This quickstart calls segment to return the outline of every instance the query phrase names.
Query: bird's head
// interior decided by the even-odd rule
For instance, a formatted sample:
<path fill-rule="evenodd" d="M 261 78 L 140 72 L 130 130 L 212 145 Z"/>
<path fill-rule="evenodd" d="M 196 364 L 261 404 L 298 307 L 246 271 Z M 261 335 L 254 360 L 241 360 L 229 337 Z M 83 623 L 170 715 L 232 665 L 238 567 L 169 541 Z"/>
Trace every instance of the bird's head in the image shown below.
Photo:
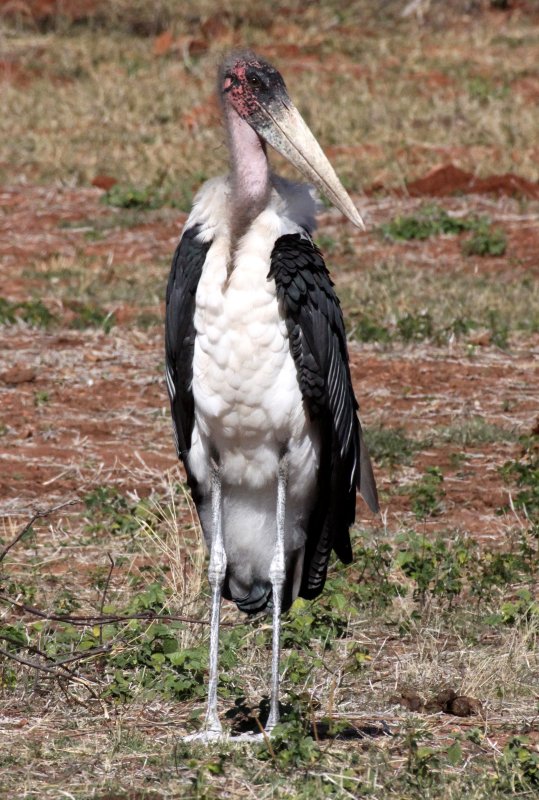
<path fill-rule="evenodd" d="M 283 78 L 275 67 L 249 51 L 230 54 L 219 67 L 218 88 L 225 112 L 232 110 L 252 128 L 263 139 L 295 166 L 306 178 L 317 186 L 346 217 L 357 227 L 364 228 L 363 222 L 356 208 L 315 138 L 289 97 Z"/>

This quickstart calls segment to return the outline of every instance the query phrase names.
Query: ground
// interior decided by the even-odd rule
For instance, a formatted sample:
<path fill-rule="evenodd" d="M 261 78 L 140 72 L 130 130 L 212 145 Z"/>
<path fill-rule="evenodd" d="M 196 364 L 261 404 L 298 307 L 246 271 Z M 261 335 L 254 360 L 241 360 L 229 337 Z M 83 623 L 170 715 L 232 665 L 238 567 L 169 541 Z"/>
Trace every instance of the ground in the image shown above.
<path fill-rule="evenodd" d="M 536 152 L 539 18 L 533 3 L 454 3 L 418 3 L 412 16 L 401 17 L 405 3 L 354 4 L 344 13 L 331 4 L 292 4 L 265 18 L 221 3 L 187 4 L 181 12 L 163 1 L 151 16 L 142 4 L 81 3 L 5 5 L 0 79 L 7 110 L 0 121 L 0 466 L 0 692 L 0 795 L 7 798 L 292 797 L 453 798 L 532 797 L 539 787 L 538 628 L 539 160 Z M 248 42 L 280 66 L 293 96 L 343 177 L 366 221 L 366 233 L 356 232 L 334 209 L 322 208 L 317 236 L 341 298 L 347 325 L 353 380 L 376 472 L 383 513 L 375 518 L 358 497 L 353 566 L 332 565 L 325 594 L 318 602 L 297 602 L 284 623 L 283 724 L 273 741 L 252 747 L 186 745 L 181 737 L 200 726 L 206 675 L 208 599 L 204 558 L 196 518 L 175 457 L 163 377 L 163 297 L 170 260 L 197 184 L 225 168 L 217 105 L 212 101 L 213 71 L 222 49 Z M 254 728 L 267 711 L 270 629 L 267 618 L 248 620 L 225 604 L 219 710 L 226 726 Z"/>

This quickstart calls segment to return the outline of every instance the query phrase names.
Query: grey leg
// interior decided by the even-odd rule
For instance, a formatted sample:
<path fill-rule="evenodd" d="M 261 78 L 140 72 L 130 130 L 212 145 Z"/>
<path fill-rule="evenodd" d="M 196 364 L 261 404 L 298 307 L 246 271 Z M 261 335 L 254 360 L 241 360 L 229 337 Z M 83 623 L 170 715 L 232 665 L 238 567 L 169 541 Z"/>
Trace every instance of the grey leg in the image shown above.
<path fill-rule="evenodd" d="M 265 729 L 266 733 L 270 733 L 279 721 L 279 677 L 280 643 L 282 594 L 285 578 L 284 538 L 285 522 L 286 494 L 288 475 L 288 465 L 286 455 L 281 458 L 279 465 L 277 493 L 277 529 L 275 550 L 269 574 L 272 585 L 273 605 L 273 632 L 272 655 L 272 670 L 270 713 Z"/>
<path fill-rule="evenodd" d="M 221 479 L 219 467 L 212 460 L 211 474 L 212 532 L 212 538 L 208 576 L 212 592 L 212 600 L 210 638 L 208 701 L 205 723 L 205 730 L 198 734 L 187 737 L 187 740 L 201 739 L 206 741 L 222 737 L 222 728 L 217 711 L 218 657 L 219 633 L 221 595 L 227 564 L 222 527 L 221 498 Z"/>

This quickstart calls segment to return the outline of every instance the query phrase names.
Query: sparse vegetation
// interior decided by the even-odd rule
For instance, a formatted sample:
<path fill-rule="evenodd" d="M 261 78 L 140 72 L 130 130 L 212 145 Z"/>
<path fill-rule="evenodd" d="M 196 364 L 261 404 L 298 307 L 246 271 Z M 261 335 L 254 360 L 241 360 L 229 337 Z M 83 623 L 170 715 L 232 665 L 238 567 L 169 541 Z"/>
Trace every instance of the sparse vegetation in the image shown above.
<path fill-rule="evenodd" d="M 477 228 L 472 236 L 463 242 L 463 251 L 465 255 L 492 256 L 501 256 L 505 254 L 507 246 L 507 239 L 504 231 L 498 228 L 489 229 L 486 225 Z"/>
<path fill-rule="evenodd" d="M 400 216 L 381 226 L 381 231 L 387 238 L 395 240 L 424 240 L 430 237 L 445 234 L 456 234 L 476 229 L 481 222 L 473 218 L 461 218 L 451 215 L 441 207 L 428 205 L 422 208 L 416 215 Z"/>
<path fill-rule="evenodd" d="M 423 519 L 429 516 L 435 516 L 440 514 L 442 498 L 445 493 L 441 485 L 444 479 L 441 471 L 439 467 L 428 467 L 421 479 L 410 487 L 411 507 L 413 511 L 418 519 Z"/>
<path fill-rule="evenodd" d="M 498 275 L 472 275 L 458 263 L 451 271 L 433 271 L 431 267 L 419 270 L 394 260 L 373 265 L 362 274 L 362 280 L 340 291 L 351 337 L 361 342 L 377 342 L 386 347 L 402 342 L 408 344 L 430 341 L 442 347 L 454 341 L 471 342 L 478 341 L 506 349 L 512 340 L 527 332 L 539 331 L 539 303 L 535 297 L 535 283 L 528 275 L 505 277 L 501 280 Z"/>
<path fill-rule="evenodd" d="M 537 525 L 539 535 L 539 435 L 535 434 L 530 437 L 524 437 L 522 441 L 523 451 L 520 458 L 506 463 L 503 468 L 503 473 L 507 479 L 516 481 L 517 491 L 513 501 L 518 509 L 522 510 L 528 518 Z"/>
<path fill-rule="evenodd" d="M 117 207 L 127 209 L 142 209 L 146 210 L 158 207 L 158 201 L 151 189 L 137 189 L 133 187 L 124 187 L 115 185 L 103 195 L 102 200 L 106 204 Z"/>
<path fill-rule="evenodd" d="M 12 302 L 6 299 L 0 297 L 0 324 L 11 325 L 19 321 L 23 322 L 34 327 L 42 327 L 47 328 L 56 320 L 55 315 L 51 313 L 41 300 L 18 302 Z"/>
<path fill-rule="evenodd" d="M 429 633 L 452 675 L 460 669 L 459 686 L 472 685 L 483 658 L 491 662 L 498 649 L 484 648 L 477 637 L 486 626 L 502 625 L 509 631 L 535 631 L 520 660 L 514 653 L 512 694 L 526 704 L 533 670 L 539 668 L 533 646 L 539 627 L 539 609 L 534 599 L 536 551 L 531 538 L 515 539 L 502 551 L 481 547 L 472 539 L 449 535 L 431 539 L 410 529 L 393 537 L 381 536 L 373 545 L 371 536 L 356 534 L 354 565 L 333 564 L 326 591 L 318 601 L 296 603 L 284 621 L 283 718 L 271 741 L 244 749 L 218 745 L 208 749 L 180 743 L 158 755 L 154 742 L 141 730 L 136 739 L 121 738 L 117 751 L 159 767 L 167 780 L 174 774 L 174 759 L 182 759 L 187 787 L 195 776 L 207 786 L 218 786 L 231 775 L 248 775 L 257 761 L 265 783 L 282 792 L 289 781 L 297 797 L 305 788 L 297 776 L 298 769 L 307 770 L 309 791 L 333 792 L 324 776 L 331 770 L 339 787 L 363 786 L 366 796 L 378 796 L 367 764 L 377 764 L 377 783 L 397 797 L 420 796 L 409 792 L 438 791 L 443 781 L 473 780 L 476 787 L 502 792 L 512 774 L 521 790 L 536 785 L 536 754 L 526 738 L 515 737 L 493 761 L 482 747 L 482 733 L 439 743 L 418 718 L 408 718 L 394 738 L 384 736 L 389 729 L 371 724 L 371 738 L 363 738 L 361 718 L 369 720 L 369 685 L 380 669 L 379 646 L 395 627 L 420 650 L 400 664 L 399 686 L 415 687 L 412 669 L 422 670 L 421 641 Z M 52 664 L 77 661 L 78 683 L 68 683 L 69 697 L 83 699 L 85 680 L 102 705 L 116 715 L 139 714 L 148 703 L 169 715 L 177 708 L 192 708 L 191 723 L 199 725 L 198 712 L 204 695 L 208 653 L 207 638 L 200 629 L 193 643 L 182 643 L 189 627 L 184 621 L 145 620 L 140 614 L 173 614 L 171 582 L 155 581 L 158 558 L 144 570 L 145 587 L 127 594 L 100 577 L 100 593 L 107 622 L 82 626 L 73 622 L 90 611 L 76 585 L 61 588 L 47 604 L 56 614 L 67 615 L 64 621 L 40 621 L 30 618 L 0 626 L 0 643 L 5 651 L 2 684 L 4 698 L 16 697 L 27 685 L 27 668 L 13 661 L 11 656 Z M 232 727 L 257 730 L 256 717 L 263 721 L 269 707 L 266 698 L 253 708 L 245 698 L 265 692 L 259 678 L 267 671 L 272 629 L 264 618 L 251 622 L 239 617 L 232 627 L 223 629 L 220 658 L 223 667 L 219 691 Z M 98 487 L 84 499 L 84 516 L 94 519 L 93 535 L 115 537 L 147 547 L 148 519 L 159 536 L 171 536 L 169 497 L 135 502 L 108 487 Z M 356 716 L 343 715 L 319 697 L 320 680 L 330 681 L 341 702 L 353 702 Z M 42 672 L 39 677 L 40 694 L 46 699 L 55 692 L 55 679 Z M 496 682 L 481 687 L 481 703 L 496 703 Z M 366 745 L 360 756 L 351 758 L 350 740 L 361 738 Z M 472 760 L 470 776 L 453 771 L 466 758 Z M 393 774 L 387 758 L 404 757 L 403 768 Z M 421 686 L 437 687 L 436 671 L 429 677 L 424 672 Z M 208 599 L 194 596 L 183 599 L 201 609 Z M 108 726 L 92 734 L 105 744 L 109 736 Z M 13 581 L 5 589 L 10 597 L 21 597 Z M 38 590 L 22 601 L 40 605 Z M 136 531 L 123 521 L 127 516 L 140 522 Z M 335 684 L 336 670 L 343 669 L 344 683 Z M 439 629 L 431 627 L 435 618 L 444 619 Z M 123 614 L 140 615 L 134 619 L 115 619 Z M 23 750 L 12 755 L 19 764 Z M 54 738 L 59 749 L 61 731 Z M 387 690 L 394 681 L 389 672 Z M 43 762 L 52 766 L 52 755 Z M 69 724 L 76 731 L 76 717 Z"/>
<path fill-rule="evenodd" d="M 491 256 L 501 256 L 505 254 L 507 246 L 507 239 L 503 229 L 490 226 L 489 219 L 478 217 L 459 217 L 453 216 L 440 207 L 426 205 L 414 215 L 406 216 L 399 216 L 381 226 L 381 231 L 386 238 L 393 240 L 425 240 L 433 236 L 470 232 L 473 234 L 462 242 L 462 252 L 466 255 Z"/>
<path fill-rule="evenodd" d="M 393 468 L 396 464 L 410 463 L 414 453 L 425 446 L 424 442 L 413 439 L 408 436 L 403 428 L 393 428 L 388 426 L 370 427 L 365 432 L 365 436 L 370 455 L 378 463 L 382 465 L 386 464 Z"/>

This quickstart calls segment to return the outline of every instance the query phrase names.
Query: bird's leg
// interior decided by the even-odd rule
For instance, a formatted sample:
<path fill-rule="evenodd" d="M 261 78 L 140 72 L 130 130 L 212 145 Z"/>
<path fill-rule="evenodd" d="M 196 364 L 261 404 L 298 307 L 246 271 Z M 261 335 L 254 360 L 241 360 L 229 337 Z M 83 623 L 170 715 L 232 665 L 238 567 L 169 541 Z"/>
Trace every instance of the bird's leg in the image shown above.
<path fill-rule="evenodd" d="M 211 474 L 212 521 L 212 540 L 208 575 L 212 593 L 212 601 L 210 639 L 209 679 L 208 694 L 208 704 L 206 718 L 206 730 L 222 734 L 222 727 L 217 712 L 218 656 L 221 593 L 226 571 L 226 556 L 222 528 L 221 489 L 221 479 L 219 467 L 212 461 Z"/>
<path fill-rule="evenodd" d="M 286 455 L 282 455 L 279 464 L 277 490 L 277 511 L 276 515 L 277 527 L 275 551 L 271 565 L 269 575 L 272 585 L 273 607 L 272 675 L 271 686 L 270 712 L 265 730 L 268 734 L 278 724 L 280 715 L 279 710 L 279 676 L 281 614 L 282 596 L 285 579 L 284 537 L 285 523 L 286 494 L 288 475 L 288 464 Z"/>
<path fill-rule="evenodd" d="M 218 655 L 221 596 L 227 563 L 222 527 L 221 478 L 219 466 L 212 460 L 211 469 L 212 538 L 208 574 L 209 582 L 212 589 L 212 598 L 210 638 L 208 701 L 204 732 L 187 737 L 188 740 L 195 739 L 209 740 L 218 738 L 222 736 L 222 726 L 217 713 Z"/>

